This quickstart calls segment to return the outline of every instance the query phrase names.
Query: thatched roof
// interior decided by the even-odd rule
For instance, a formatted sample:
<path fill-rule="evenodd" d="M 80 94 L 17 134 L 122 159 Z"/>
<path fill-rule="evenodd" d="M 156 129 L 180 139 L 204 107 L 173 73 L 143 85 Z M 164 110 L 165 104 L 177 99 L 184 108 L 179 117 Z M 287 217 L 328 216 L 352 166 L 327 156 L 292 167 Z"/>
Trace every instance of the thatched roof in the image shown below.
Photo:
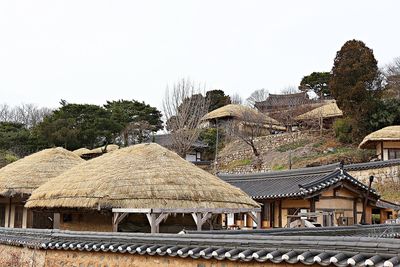
<path fill-rule="evenodd" d="M 371 133 L 365 137 L 361 143 L 360 142 L 359 148 L 375 148 L 375 144 L 376 142 L 387 141 L 400 141 L 400 126 L 389 126 L 376 131 Z"/>
<path fill-rule="evenodd" d="M 250 199 L 244 192 L 186 161 L 173 152 L 155 143 L 149 144 L 140 144 L 118 150 L 86 162 L 83 164 L 73 168 L 48 182 L 33 192 L 25 207 L 62 208 L 89 208 L 93 209 L 102 208 L 231 208 L 249 208 L 258 207 L 257 203 Z"/>
<path fill-rule="evenodd" d="M 300 115 L 296 117 L 296 120 L 309 120 L 321 118 L 341 117 L 343 114 L 342 110 L 340 110 L 336 103 L 336 101 L 330 101 L 330 102 L 305 113 Z"/>
<path fill-rule="evenodd" d="M 255 109 L 241 105 L 235 104 L 230 104 L 219 108 L 208 113 L 201 119 L 204 121 L 212 120 L 214 119 L 233 118 L 239 120 L 243 120 L 246 115 L 250 115 L 252 117 L 257 118 L 258 121 L 262 121 L 266 124 L 280 125 L 280 123 L 276 120 L 260 112 Z"/>
<path fill-rule="evenodd" d="M 30 194 L 35 189 L 46 182 L 71 168 L 85 161 L 72 152 L 59 147 L 57 148 L 46 149 L 23 158 L 0 169 L 0 195 L 5 196 L 11 196 L 15 194 Z"/>
<path fill-rule="evenodd" d="M 91 150 L 90 150 L 86 148 L 80 148 L 78 149 L 77 149 L 73 151 L 72 152 L 77 155 L 80 156 L 84 155 L 82 154 L 86 154 L 90 153 Z"/>

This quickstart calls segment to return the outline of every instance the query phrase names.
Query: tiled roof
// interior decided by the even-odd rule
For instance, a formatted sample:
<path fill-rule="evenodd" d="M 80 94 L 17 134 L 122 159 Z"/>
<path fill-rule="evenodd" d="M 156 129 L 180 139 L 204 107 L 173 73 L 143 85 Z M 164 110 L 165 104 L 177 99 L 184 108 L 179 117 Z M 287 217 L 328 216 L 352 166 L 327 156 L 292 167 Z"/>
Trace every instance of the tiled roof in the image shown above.
<path fill-rule="evenodd" d="M 325 237 L 334 236 L 344 236 L 380 238 L 400 238 L 400 224 L 379 224 L 377 225 L 363 225 L 341 226 L 326 227 L 304 228 L 283 228 L 261 229 L 246 230 L 245 233 L 249 235 L 278 236 L 327 236 Z M 190 234 L 199 233 L 203 234 L 224 235 L 242 235 L 244 230 L 219 230 L 217 231 L 204 231 L 200 232 L 190 231 L 186 232 Z"/>
<path fill-rule="evenodd" d="M 306 265 L 317 264 L 324 266 L 333 264 L 337 266 L 383 266 L 390 267 L 400 265 L 400 240 L 384 238 L 307 236 L 281 236 L 239 235 L 187 234 L 182 235 L 176 234 L 141 234 L 82 232 L 0 228 L 0 243 L 4 244 L 29 247 L 48 250 L 72 250 L 138 254 L 141 255 L 172 256 L 185 258 L 189 257 L 194 258 L 240 261 L 250 261 L 292 264 L 301 263 Z"/>
<path fill-rule="evenodd" d="M 344 170 L 349 171 L 366 170 L 369 169 L 374 169 L 387 167 L 399 165 L 400 167 L 400 159 L 395 159 L 391 160 L 379 161 L 360 163 L 346 165 L 344 166 Z"/>
<path fill-rule="evenodd" d="M 158 144 L 162 146 L 167 148 L 171 148 L 173 146 L 173 142 L 170 134 L 161 134 L 159 135 L 154 135 L 154 139 L 153 142 Z M 203 142 L 199 140 L 197 140 L 193 143 L 192 148 L 206 148 L 209 146 Z"/>
<path fill-rule="evenodd" d="M 251 196 L 254 199 L 279 198 L 293 198 L 304 197 L 326 188 L 334 184 L 344 181 L 348 182 L 364 190 L 368 190 L 368 186 L 360 182 L 345 171 L 338 168 L 339 164 L 334 164 L 323 166 L 298 169 L 286 171 L 265 172 L 261 173 L 241 174 L 219 174 L 218 176 L 223 180 L 241 189 Z M 377 196 L 377 192 L 373 189 L 370 191 Z"/>
<path fill-rule="evenodd" d="M 264 101 L 258 102 L 257 101 L 255 105 L 257 108 L 265 106 L 266 107 L 272 107 L 291 106 L 295 106 L 309 103 L 311 102 L 306 92 L 299 92 L 301 93 L 287 94 L 269 94 L 268 98 Z"/>

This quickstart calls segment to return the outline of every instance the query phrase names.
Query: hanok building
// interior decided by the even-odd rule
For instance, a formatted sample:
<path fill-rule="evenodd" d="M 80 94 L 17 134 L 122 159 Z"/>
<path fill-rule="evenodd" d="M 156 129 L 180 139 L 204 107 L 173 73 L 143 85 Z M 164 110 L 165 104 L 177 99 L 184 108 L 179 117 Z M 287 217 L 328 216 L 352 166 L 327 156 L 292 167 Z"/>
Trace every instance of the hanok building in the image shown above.
<path fill-rule="evenodd" d="M 202 119 L 204 126 L 212 127 L 217 126 L 224 128 L 225 127 L 230 127 L 234 124 L 240 124 L 241 129 L 246 131 L 246 124 L 254 124 L 254 123 L 262 125 L 265 129 L 265 134 L 267 134 L 276 131 L 283 131 L 286 129 L 278 121 L 256 110 L 242 105 L 234 104 L 230 104 L 212 111 L 206 114 Z"/>
<path fill-rule="evenodd" d="M 208 145 L 203 142 L 199 140 L 197 140 L 191 145 L 191 149 L 186 153 L 185 158 L 186 160 L 195 164 L 208 163 L 210 163 L 204 160 L 204 152 L 208 147 Z M 174 145 L 171 134 L 161 134 L 159 135 L 154 135 L 153 142 L 158 144 L 168 149 L 173 150 L 174 146 Z"/>
<path fill-rule="evenodd" d="M 34 191 L 25 207 L 36 210 L 49 211 L 58 213 L 60 220 L 56 228 L 72 230 L 110 231 L 153 232 L 178 232 L 184 229 L 196 229 L 200 230 L 205 226 L 219 228 L 222 224 L 220 214 L 229 213 L 246 213 L 260 224 L 257 214 L 261 211 L 258 203 L 254 201 L 241 190 L 227 183 L 183 159 L 173 152 L 157 144 L 140 144 L 118 150 L 93 159 L 71 169 L 46 183 Z"/>
<path fill-rule="evenodd" d="M 255 200 L 263 205 L 262 213 L 263 227 L 289 227 L 292 222 L 304 218 L 308 219 L 323 226 L 346 225 L 350 225 L 358 223 L 362 220 L 363 211 L 365 211 L 365 223 L 372 223 L 372 214 L 374 210 L 379 215 L 381 210 L 377 204 L 379 197 L 378 193 L 373 189 L 368 190 L 368 186 L 358 181 L 341 168 L 339 164 L 334 164 L 325 166 L 300 169 L 285 171 L 245 174 L 220 174 L 219 177 L 225 181 L 243 190 Z M 386 217 L 382 216 L 382 222 Z"/>
<path fill-rule="evenodd" d="M 326 128 L 331 128 L 335 119 L 339 118 L 343 116 L 343 112 L 338 107 L 335 100 L 327 100 L 320 104 L 316 107 L 311 110 L 299 115 L 295 118 L 296 120 L 302 128 L 306 127 L 313 127 L 317 124 L 321 129 Z"/>
<path fill-rule="evenodd" d="M 257 102 L 255 103 L 255 107 L 260 111 L 264 113 L 268 113 L 285 110 L 311 103 L 311 101 L 308 96 L 306 92 L 299 92 L 301 93 L 287 94 L 269 94 L 265 101 Z"/>
<path fill-rule="evenodd" d="M 67 170 L 85 161 L 73 153 L 62 148 L 53 148 L 43 150 L 12 163 L 0 169 L 0 226 L 14 228 L 53 228 L 53 213 L 33 212 L 23 207 L 27 199 L 34 190 L 43 184 Z"/>
<path fill-rule="evenodd" d="M 373 132 L 366 136 L 360 144 L 358 148 L 369 149 L 376 149 L 376 155 L 378 159 L 383 160 L 400 159 L 400 126 L 388 126 L 377 131 Z"/>

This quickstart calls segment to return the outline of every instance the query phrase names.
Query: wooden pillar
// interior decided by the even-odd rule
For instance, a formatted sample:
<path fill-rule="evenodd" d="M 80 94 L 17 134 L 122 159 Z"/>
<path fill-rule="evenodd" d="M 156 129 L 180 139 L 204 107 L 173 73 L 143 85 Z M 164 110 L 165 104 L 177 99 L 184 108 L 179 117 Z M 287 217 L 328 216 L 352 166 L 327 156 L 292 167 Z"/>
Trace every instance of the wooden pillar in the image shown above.
<path fill-rule="evenodd" d="M 7 228 L 9 227 L 10 217 L 10 213 L 11 209 L 10 204 L 6 204 L 5 213 L 5 226 L 3 226 Z"/>
<path fill-rule="evenodd" d="M 279 222 L 279 227 L 282 228 L 282 201 L 280 198 L 279 203 L 279 207 L 278 205 L 279 212 L 278 210 L 279 214 L 279 220 L 278 224 Z"/>
<path fill-rule="evenodd" d="M 357 224 L 358 223 L 357 218 L 357 208 L 358 200 L 356 197 L 353 201 L 353 216 L 354 224 Z"/>
<path fill-rule="evenodd" d="M 10 228 L 14 228 L 15 218 L 15 206 L 14 204 L 10 204 L 10 208 L 11 206 L 10 210 L 9 225 Z"/>
<path fill-rule="evenodd" d="M 27 228 L 28 216 L 28 209 L 24 207 L 23 209 L 22 222 L 22 228 Z"/>
<path fill-rule="evenodd" d="M 315 205 L 315 197 L 314 199 L 313 197 L 309 199 L 310 203 L 310 212 L 315 212 L 315 208 L 316 210 Z"/>
<path fill-rule="evenodd" d="M 60 213 L 54 213 L 53 220 L 53 229 L 60 229 L 60 219 L 61 221 L 60 217 L 61 219 Z"/>

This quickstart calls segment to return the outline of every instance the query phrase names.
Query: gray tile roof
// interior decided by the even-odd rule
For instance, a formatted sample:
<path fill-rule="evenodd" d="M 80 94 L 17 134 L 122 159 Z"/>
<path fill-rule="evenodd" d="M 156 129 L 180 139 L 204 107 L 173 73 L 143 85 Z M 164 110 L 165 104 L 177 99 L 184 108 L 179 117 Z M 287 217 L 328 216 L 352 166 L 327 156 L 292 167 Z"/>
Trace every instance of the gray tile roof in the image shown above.
<path fill-rule="evenodd" d="M 49 250 L 67 250 L 92 251 L 137 254 L 141 255 L 172 256 L 197 258 L 239 261 L 250 261 L 294 264 L 299 263 L 308 265 L 312 264 L 344 266 L 398 266 L 400 262 L 400 240 L 384 238 L 321 236 L 276 236 L 248 235 L 183 234 L 140 234 L 83 232 L 25 229 L 14 229 L 0 228 L 0 243 L 3 244 Z"/>
<path fill-rule="evenodd" d="M 344 171 L 339 168 L 339 164 L 332 164 L 323 166 L 298 169 L 286 171 L 279 171 L 258 173 L 240 174 L 217 174 L 221 179 L 241 189 L 255 199 L 280 198 L 294 198 L 303 197 L 317 192 L 337 183 L 345 181 L 354 185 L 364 190 L 368 190 L 368 186 L 360 182 Z M 371 193 L 378 196 L 376 191 L 371 188 Z"/>
<path fill-rule="evenodd" d="M 378 224 L 376 225 L 362 225 L 342 226 L 326 227 L 304 228 L 283 228 L 261 229 L 246 230 L 245 233 L 249 235 L 278 236 L 327 236 L 325 237 L 334 236 L 343 236 L 383 238 L 400 238 L 400 224 Z M 199 233 L 203 234 L 224 235 L 243 235 L 243 230 L 221 230 L 215 231 L 204 231 L 200 232 L 190 231 L 186 232 L 190 234 Z"/>

